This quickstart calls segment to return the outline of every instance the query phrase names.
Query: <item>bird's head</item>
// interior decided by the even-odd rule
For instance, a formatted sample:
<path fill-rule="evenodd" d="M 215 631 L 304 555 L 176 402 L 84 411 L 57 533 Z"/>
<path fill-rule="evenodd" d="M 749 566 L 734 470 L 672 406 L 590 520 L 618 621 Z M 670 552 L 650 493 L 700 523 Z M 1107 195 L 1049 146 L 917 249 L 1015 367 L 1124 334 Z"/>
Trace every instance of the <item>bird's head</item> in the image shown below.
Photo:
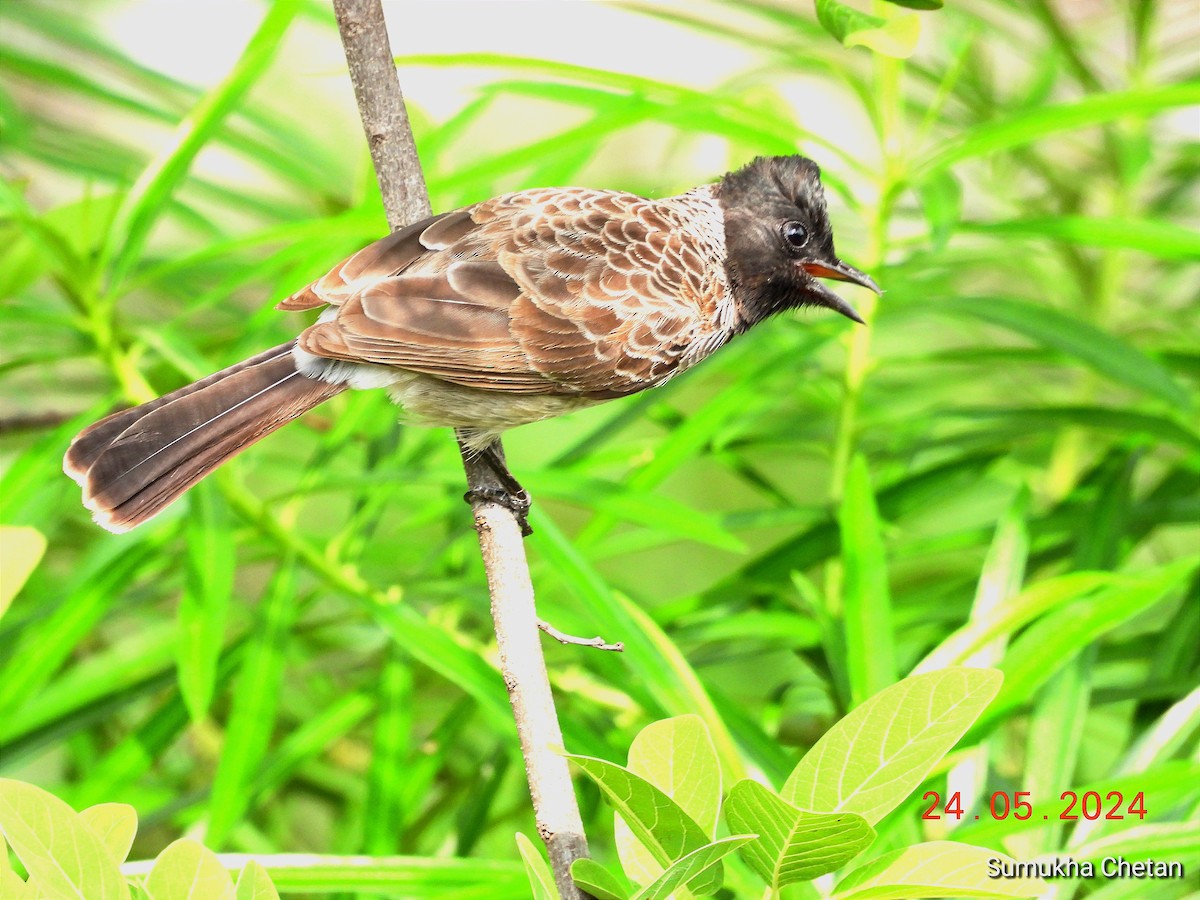
<path fill-rule="evenodd" d="M 862 319 L 849 304 L 818 280 L 822 278 L 850 282 L 880 293 L 879 288 L 868 275 L 840 261 L 836 255 L 817 164 L 799 155 L 784 157 L 761 157 L 722 178 L 716 192 L 723 209 L 726 246 L 726 272 L 743 329 L 777 312 L 803 306 L 824 306 L 861 323 Z"/>

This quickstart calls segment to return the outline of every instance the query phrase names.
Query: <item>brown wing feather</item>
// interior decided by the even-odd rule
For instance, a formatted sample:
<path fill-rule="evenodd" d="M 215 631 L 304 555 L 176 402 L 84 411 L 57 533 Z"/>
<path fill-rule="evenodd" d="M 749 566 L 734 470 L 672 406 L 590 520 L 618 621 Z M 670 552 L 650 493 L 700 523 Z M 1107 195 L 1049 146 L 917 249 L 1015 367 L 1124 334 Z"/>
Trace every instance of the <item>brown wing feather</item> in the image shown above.
<path fill-rule="evenodd" d="M 674 374 L 691 345 L 712 332 L 710 261 L 693 241 L 679 208 L 622 193 L 572 189 L 514 193 L 408 227 L 364 249 L 280 306 L 291 310 L 327 303 L 337 307 L 336 316 L 303 332 L 299 346 L 319 356 L 400 367 L 471 387 L 509 392 L 617 396 L 657 384 Z"/>

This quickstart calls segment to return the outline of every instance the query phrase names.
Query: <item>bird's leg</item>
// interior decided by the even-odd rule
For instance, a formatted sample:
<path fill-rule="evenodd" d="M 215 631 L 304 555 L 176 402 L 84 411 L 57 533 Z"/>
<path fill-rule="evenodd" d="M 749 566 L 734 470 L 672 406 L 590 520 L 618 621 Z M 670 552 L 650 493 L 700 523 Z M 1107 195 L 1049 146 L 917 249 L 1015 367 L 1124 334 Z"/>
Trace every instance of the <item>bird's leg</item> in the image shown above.
<path fill-rule="evenodd" d="M 533 533 L 528 523 L 527 517 L 531 502 L 530 496 L 508 469 L 501 444 L 494 440 L 478 453 L 478 458 L 485 463 L 495 476 L 499 486 L 485 486 L 472 489 L 463 496 L 470 504 L 478 500 L 497 503 L 511 510 L 517 519 L 524 537 Z"/>

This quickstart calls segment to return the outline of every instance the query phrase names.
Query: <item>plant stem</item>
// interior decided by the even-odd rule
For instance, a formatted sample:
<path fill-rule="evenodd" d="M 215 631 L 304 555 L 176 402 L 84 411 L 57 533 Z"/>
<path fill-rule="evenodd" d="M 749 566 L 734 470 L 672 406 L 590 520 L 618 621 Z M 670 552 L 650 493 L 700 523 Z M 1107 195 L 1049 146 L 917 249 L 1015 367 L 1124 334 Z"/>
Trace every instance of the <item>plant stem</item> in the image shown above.
<path fill-rule="evenodd" d="M 582 900 L 588 896 L 577 889 L 568 871 L 572 862 L 589 854 L 566 760 L 560 753 L 562 737 L 544 660 L 532 586 L 520 526 L 512 510 L 491 501 L 475 499 L 472 506 L 489 588 L 501 667 L 516 721 L 538 830 L 547 848 L 559 893 L 566 900 Z M 431 208 L 397 76 L 380 0 L 334 0 L 334 7 L 355 93 L 391 228 L 396 229 L 430 215 Z M 485 496 L 487 488 L 503 487 L 489 467 L 459 444 L 468 483 L 474 497 Z"/>

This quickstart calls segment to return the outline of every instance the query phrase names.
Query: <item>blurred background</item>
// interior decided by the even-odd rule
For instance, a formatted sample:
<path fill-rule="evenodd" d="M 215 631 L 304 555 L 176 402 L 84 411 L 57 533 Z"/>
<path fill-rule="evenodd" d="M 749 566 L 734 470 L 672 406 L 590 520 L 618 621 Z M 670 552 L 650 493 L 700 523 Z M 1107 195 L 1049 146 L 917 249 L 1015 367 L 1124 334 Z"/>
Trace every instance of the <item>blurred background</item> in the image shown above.
<path fill-rule="evenodd" d="M 972 793 L 1025 790 L 1052 801 L 1067 789 L 1147 791 L 1145 822 L 961 824 L 952 836 L 1026 857 L 1043 852 L 1173 853 L 1200 864 L 1199 668 L 1200 435 L 1197 431 L 1200 225 L 1200 3 L 972 0 L 916 15 L 876 2 L 876 15 L 918 17 L 915 49 L 845 47 L 819 25 L 808 2 L 735 3 L 385 2 L 389 25 L 435 211 L 533 185 L 593 185 L 664 196 L 712 179 L 760 154 L 806 153 L 822 165 L 840 256 L 876 277 L 884 297 L 843 287 L 869 327 L 811 309 L 778 317 L 663 389 L 515 431 L 506 441 L 511 468 L 536 498 L 529 550 L 542 615 L 566 631 L 626 642 L 624 655 L 547 645 L 568 750 L 623 762 L 633 734 L 664 715 L 701 714 L 731 776 L 749 773 L 778 786 L 805 749 L 852 706 L 911 671 L 964 662 L 1004 669 L 1001 697 L 932 783 Z M 5 0 L 0 6 L 0 512 L 7 589 L 0 607 L 0 774 L 45 786 L 77 808 L 108 800 L 134 804 L 142 821 L 133 857 L 151 856 L 182 833 L 219 850 L 460 858 L 454 870 L 413 867 L 402 896 L 523 896 L 513 831 L 537 838 L 491 632 L 486 588 L 451 434 L 404 427 L 382 393 L 342 396 L 249 451 L 148 526 L 118 537 L 93 526 L 60 462 L 71 435 L 111 409 L 146 400 L 293 336 L 310 318 L 271 306 L 386 229 L 330 9 L 323 3 Z M 880 824 L 876 851 L 947 834 L 954 822 L 921 822 L 916 799 Z M 579 785 L 594 855 L 613 860 L 612 815 L 589 785 Z"/>

